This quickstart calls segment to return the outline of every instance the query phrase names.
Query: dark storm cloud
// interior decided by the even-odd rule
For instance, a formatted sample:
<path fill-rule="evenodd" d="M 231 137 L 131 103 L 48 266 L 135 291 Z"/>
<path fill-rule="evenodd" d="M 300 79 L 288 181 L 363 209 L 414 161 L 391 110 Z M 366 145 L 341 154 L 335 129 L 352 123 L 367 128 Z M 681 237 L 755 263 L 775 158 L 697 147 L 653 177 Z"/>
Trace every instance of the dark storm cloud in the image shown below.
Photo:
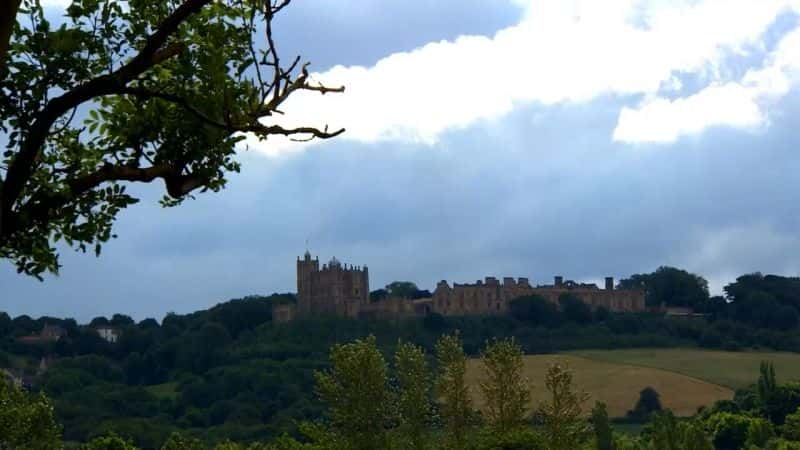
<path fill-rule="evenodd" d="M 783 99 L 767 129 L 754 133 L 719 127 L 666 145 L 626 145 L 610 140 L 623 102 L 613 97 L 578 105 L 520 108 L 508 116 L 442 135 L 439 142 L 431 146 L 394 142 L 366 144 L 339 139 L 275 159 L 252 153 L 243 156 L 243 173 L 232 177 L 228 188 L 219 194 L 204 194 L 176 209 L 157 207 L 162 185 L 137 187 L 144 201 L 121 214 L 116 230 L 120 238 L 106 246 L 100 259 L 64 250 L 62 276 L 49 278 L 43 283 L 17 275 L 9 263 L 0 263 L 0 309 L 15 314 L 71 316 L 83 320 L 122 311 L 137 318 L 161 317 L 168 311 L 187 312 L 247 294 L 295 290 L 294 262 L 309 240 L 310 250 L 325 260 L 334 255 L 348 263 L 369 265 L 373 290 L 395 279 L 409 279 L 430 290 L 439 278 L 464 283 L 486 275 L 530 276 L 534 282 L 548 282 L 555 273 L 584 281 L 653 270 L 662 263 L 683 267 L 709 277 L 717 289 L 737 275 L 756 270 L 795 275 L 800 269 L 800 219 L 796 207 L 800 198 L 797 117 L 800 112 L 800 94 Z M 503 2 L 488 9 L 483 1 L 399 2 L 309 0 L 293 3 L 278 25 L 284 54 L 303 53 L 319 71 L 333 64 L 371 64 L 385 55 L 465 33 L 490 35 L 517 20 L 519 11 Z"/>
<path fill-rule="evenodd" d="M 369 265 L 373 290 L 394 279 L 410 279 L 431 290 L 438 279 L 465 282 L 487 275 L 529 276 L 536 282 L 548 282 L 553 274 L 588 280 L 652 270 L 662 264 L 678 265 L 708 276 L 718 286 L 741 273 L 757 270 L 794 274 L 800 267 L 800 226 L 795 208 L 800 196 L 798 138 L 791 119 L 797 115 L 798 95 L 786 98 L 786 107 L 767 132 L 756 134 L 722 128 L 666 146 L 631 146 L 610 142 L 617 106 L 610 98 L 582 106 L 523 109 L 499 121 L 448 134 L 435 146 L 396 144 L 355 144 L 344 139 L 322 144 L 303 153 L 272 160 L 253 153 L 244 157 L 244 173 L 233 177 L 229 187 L 220 194 L 202 195 L 178 209 L 163 210 L 154 205 L 158 189 L 147 187 L 143 204 L 131 208 L 119 220 L 120 239 L 109 245 L 101 259 L 65 252 L 63 276 L 41 283 L 4 271 L 0 274 L 5 308 L 13 313 L 54 314 L 83 318 L 123 311 L 139 318 L 207 307 L 216 302 L 247 294 L 294 290 L 294 262 L 309 238 L 311 250 L 325 260 L 334 255 L 348 263 Z"/>

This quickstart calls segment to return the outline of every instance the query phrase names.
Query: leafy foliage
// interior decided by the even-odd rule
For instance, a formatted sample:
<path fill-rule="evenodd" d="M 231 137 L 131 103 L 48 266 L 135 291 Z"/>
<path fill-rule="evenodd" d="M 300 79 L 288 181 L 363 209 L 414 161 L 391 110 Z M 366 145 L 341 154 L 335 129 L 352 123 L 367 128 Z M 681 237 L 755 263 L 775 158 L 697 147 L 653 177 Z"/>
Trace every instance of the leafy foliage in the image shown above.
<path fill-rule="evenodd" d="M 613 430 L 610 423 L 606 406 L 604 402 L 596 402 L 591 413 L 591 423 L 595 439 L 595 450 L 613 450 L 614 446 L 613 437 Z"/>
<path fill-rule="evenodd" d="M 60 241 L 81 251 L 93 250 L 99 256 L 102 244 L 113 237 L 112 226 L 118 212 L 139 200 L 127 190 L 126 183 L 165 181 L 164 207 L 178 205 L 193 192 L 218 191 L 225 186 L 228 174 L 241 169 L 235 153 L 248 132 L 262 139 L 276 135 L 329 138 L 343 132 L 309 127 L 283 128 L 272 117 L 291 94 L 303 89 L 324 93 L 342 90 L 309 83 L 308 68 L 299 58 L 281 61 L 272 34 L 272 22 L 276 14 L 289 4 L 289 0 L 272 1 L 254 0 L 169 0 L 158 2 L 135 0 L 127 2 L 75 0 L 66 8 L 65 22 L 55 26 L 46 18 L 39 0 L 13 1 L 1 24 L 16 16 L 12 37 L 0 33 L 0 131 L 8 138 L 0 163 L 0 256 L 14 261 L 19 271 L 40 277 L 43 272 L 58 270 L 58 254 L 53 244 Z M 86 114 L 82 124 L 76 124 L 76 117 Z"/>
<path fill-rule="evenodd" d="M 431 400 L 431 379 L 425 356 L 424 350 L 420 347 L 410 343 L 400 343 L 395 354 L 395 371 L 398 391 L 397 400 L 401 434 L 407 438 L 408 442 L 407 447 L 416 450 L 427 448 L 426 438 L 425 434 L 433 415 Z"/>
<path fill-rule="evenodd" d="M 588 429 L 586 424 L 581 417 L 583 403 L 589 399 L 589 394 L 576 389 L 573 380 L 573 375 L 568 367 L 558 364 L 552 364 L 545 375 L 545 386 L 549 395 L 549 400 L 540 405 L 537 417 L 543 424 L 543 433 L 549 449 L 556 450 L 569 450 L 577 448 L 581 440 L 587 435 Z"/>
<path fill-rule="evenodd" d="M 459 334 L 441 336 L 436 345 L 436 356 L 438 365 L 437 392 L 440 402 L 440 414 L 448 448 L 463 449 L 466 445 L 466 431 L 470 427 L 474 413 L 472 402 L 466 382 L 466 357 Z"/>
<path fill-rule="evenodd" d="M 7 381 L 4 376 L 0 374 L 0 425 L 0 449 L 39 450 L 57 449 L 61 447 L 60 437 L 60 429 L 55 420 L 51 403 L 45 396 L 32 396 Z"/>
<path fill-rule="evenodd" d="M 481 357 L 484 368 L 485 377 L 480 383 L 480 387 L 486 402 L 486 418 L 490 426 L 494 428 L 498 434 L 503 434 L 521 426 L 525 422 L 531 395 L 529 382 L 523 375 L 524 362 L 522 348 L 512 339 L 506 340 L 496 340 L 488 343 Z"/>
<path fill-rule="evenodd" d="M 331 351 L 331 370 L 316 373 L 316 391 L 322 401 L 328 408 L 328 413 L 333 431 L 337 433 L 354 449 L 363 449 L 384 448 L 386 444 L 386 424 L 391 418 L 392 399 L 388 387 L 387 365 L 376 345 L 375 336 L 371 336 L 348 344 L 335 345 Z"/>
<path fill-rule="evenodd" d="M 644 288 L 646 293 L 646 304 L 653 306 L 663 305 L 667 306 L 688 307 L 692 308 L 707 301 L 709 297 L 708 284 L 706 280 L 700 276 L 673 267 L 661 266 L 654 273 L 646 274 L 635 274 L 628 278 L 620 280 L 619 288 Z"/>

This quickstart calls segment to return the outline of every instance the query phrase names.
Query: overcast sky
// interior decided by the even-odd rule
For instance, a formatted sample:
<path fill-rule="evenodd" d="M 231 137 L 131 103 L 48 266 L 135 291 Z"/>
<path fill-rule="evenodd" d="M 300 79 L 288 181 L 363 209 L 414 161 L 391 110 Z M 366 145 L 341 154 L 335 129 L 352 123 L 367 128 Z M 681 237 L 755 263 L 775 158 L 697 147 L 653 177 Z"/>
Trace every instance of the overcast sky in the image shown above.
<path fill-rule="evenodd" d="M 543 284 L 556 274 L 587 281 L 651 271 L 661 265 L 674 265 L 706 276 L 715 292 L 739 274 L 756 271 L 797 276 L 800 265 L 800 1 L 706 0 L 677 1 L 449 0 L 418 2 L 395 0 L 297 0 L 278 18 L 278 41 L 286 54 L 300 53 L 313 63 L 314 78 L 329 85 L 346 84 L 344 95 L 298 95 L 286 104 L 286 123 L 344 126 L 349 132 L 333 141 L 299 144 L 276 140 L 255 144 L 241 156 L 243 169 L 220 194 L 205 194 L 179 208 L 160 209 L 161 185 L 140 188 L 144 201 L 121 213 L 115 229 L 120 238 L 108 244 L 100 257 L 63 251 L 61 275 L 41 281 L 17 275 L 11 263 L 0 262 L 0 309 L 13 314 L 67 316 L 83 321 L 120 311 L 137 319 L 202 309 L 230 298 L 295 290 L 295 259 L 307 249 L 325 261 L 335 255 L 343 262 L 369 266 L 372 290 L 394 280 L 411 280 L 430 290 L 439 279 L 466 283 L 485 276 L 525 276 Z M 46 1 L 55 15 L 64 1 Z"/>

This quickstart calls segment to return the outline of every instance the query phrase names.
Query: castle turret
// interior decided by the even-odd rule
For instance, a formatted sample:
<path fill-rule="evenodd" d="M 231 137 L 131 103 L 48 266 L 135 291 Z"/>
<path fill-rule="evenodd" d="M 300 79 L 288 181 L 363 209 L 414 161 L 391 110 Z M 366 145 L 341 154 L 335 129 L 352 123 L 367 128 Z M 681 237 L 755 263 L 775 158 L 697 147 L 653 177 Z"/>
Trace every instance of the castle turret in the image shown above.
<path fill-rule="evenodd" d="M 298 258 L 297 265 L 297 305 L 300 313 L 306 313 L 310 311 L 311 307 L 310 301 L 314 294 L 313 283 L 313 274 L 319 271 L 319 262 L 318 258 L 312 259 L 309 251 L 307 250 L 302 259 Z"/>

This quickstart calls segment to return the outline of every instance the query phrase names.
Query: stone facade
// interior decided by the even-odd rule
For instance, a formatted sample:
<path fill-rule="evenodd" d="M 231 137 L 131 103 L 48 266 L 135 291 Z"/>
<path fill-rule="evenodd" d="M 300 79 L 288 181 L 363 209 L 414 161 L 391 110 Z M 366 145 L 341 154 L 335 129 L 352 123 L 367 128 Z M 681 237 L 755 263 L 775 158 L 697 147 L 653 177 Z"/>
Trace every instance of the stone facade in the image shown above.
<path fill-rule="evenodd" d="M 433 311 L 445 315 L 486 315 L 507 314 L 510 301 L 523 296 L 538 295 L 549 301 L 557 304 L 561 294 L 572 294 L 595 309 L 602 307 L 614 312 L 645 312 L 645 294 L 643 290 L 624 290 L 614 289 L 613 278 L 607 277 L 605 289 L 600 289 L 596 284 L 581 284 L 570 281 L 564 282 L 562 277 L 557 276 L 553 285 L 531 286 L 527 278 L 516 279 L 508 277 L 504 278 L 502 283 L 494 277 L 488 277 L 473 284 L 454 284 L 452 288 L 444 279 L 438 283 L 433 295 Z"/>
<path fill-rule="evenodd" d="M 341 263 L 334 257 L 331 261 L 320 268 L 318 258 L 312 259 L 310 253 L 306 252 L 303 259 L 297 258 L 297 299 L 296 314 L 301 317 L 325 315 L 333 315 L 357 318 L 361 309 L 369 304 L 369 291 L 368 268 L 350 266 Z"/>
<path fill-rule="evenodd" d="M 273 305 L 273 320 L 277 323 L 287 322 L 299 318 L 333 315 L 354 318 L 395 319 L 423 316 L 432 313 L 447 315 L 506 315 L 511 301 L 522 296 L 537 295 L 556 304 L 562 294 L 572 294 L 595 309 L 603 307 L 613 312 L 642 312 L 646 311 L 644 290 L 614 289 L 613 277 L 606 278 L 604 290 L 595 285 L 564 281 L 562 277 L 556 275 L 553 285 L 532 286 L 527 278 L 503 278 L 502 282 L 494 277 L 488 277 L 473 284 L 453 284 L 452 288 L 445 280 L 439 282 L 431 298 L 413 300 L 392 298 L 370 303 L 369 298 L 369 280 L 367 267 L 356 267 L 340 263 L 335 257 L 327 264 L 320 267 L 318 258 L 311 258 L 310 252 L 306 252 L 303 258 L 297 259 L 297 305 L 285 304 Z"/>

